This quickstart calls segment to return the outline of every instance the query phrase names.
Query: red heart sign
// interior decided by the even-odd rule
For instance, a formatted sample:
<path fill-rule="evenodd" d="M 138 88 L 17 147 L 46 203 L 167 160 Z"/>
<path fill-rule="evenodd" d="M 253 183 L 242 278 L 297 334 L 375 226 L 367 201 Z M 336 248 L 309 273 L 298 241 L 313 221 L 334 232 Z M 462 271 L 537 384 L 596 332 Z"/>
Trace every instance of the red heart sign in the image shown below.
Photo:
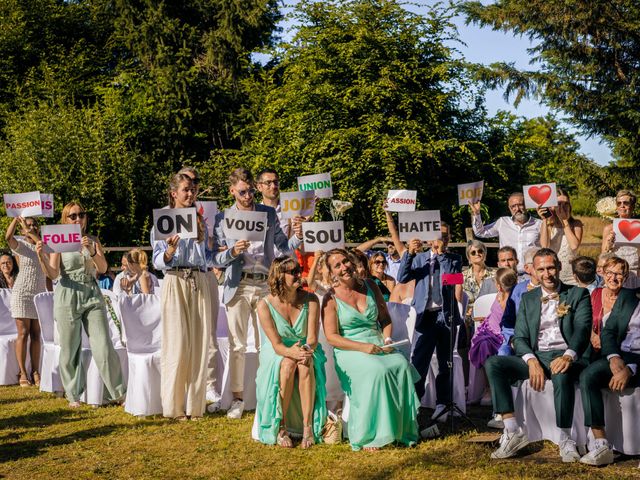
<path fill-rule="evenodd" d="M 540 187 L 536 186 L 533 186 L 528 189 L 528 193 L 530 197 L 537 205 L 541 205 L 545 203 L 550 197 L 552 192 L 551 188 L 547 185 L 544 185 Z"/>
<path fill-rule="evenodd" d="M 640 234 L 640 221 L 638 220 L 628 221 L 630 220 L 623 220 L 619 222 L 618 227 L 619 231 L 623 234 L 626 239 L 631 242 Z"/>

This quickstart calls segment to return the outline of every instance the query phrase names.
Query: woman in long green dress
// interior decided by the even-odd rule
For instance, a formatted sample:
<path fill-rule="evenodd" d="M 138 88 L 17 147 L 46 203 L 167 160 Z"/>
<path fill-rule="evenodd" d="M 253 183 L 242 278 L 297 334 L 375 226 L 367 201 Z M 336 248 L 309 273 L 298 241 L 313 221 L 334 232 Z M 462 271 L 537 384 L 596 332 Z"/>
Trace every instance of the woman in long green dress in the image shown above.
<path fill-rule="evenodd" d="M 290 449 L 293 445 L 289 433 L 302 433 L 302 448 L 308 448 L 318 441 L 327 416 L 324 366 L 326 359 L 321 346 L 317 344 L 318 333 L 319 303 L 316 296 L 303 290 L 301 278 L 302 269 L 292 257 L 280 257 L 275 259 L 270 269 L 268 282 L 271 293 L 258 304 L 258 313 L 261 329 L 261 345 L 256 382 L 256 394 L 257 398 L 256 419 L 259 440 L 266 444 L 275 444 Z"/>
<path fill-rule="evenodd" d="M 384 347 L 391 342 L 392 323 L 380 290 L 372 281 L 358 279 L 346 250 L 336 249 L 327 253 L 327 264 L 335 281 L 334 295 L 323 303 L 323 322 L 325 334 L 334 351 L 337 373 L 350 404 L 348 424 L 348 435 L 353 450 L 375 450 L 393 442 L 412 445 L 418 440 L 417 416 L 419 401 L 415 392 L 414 383 L 419 377 L 417 372 L 402 354 Z"/>

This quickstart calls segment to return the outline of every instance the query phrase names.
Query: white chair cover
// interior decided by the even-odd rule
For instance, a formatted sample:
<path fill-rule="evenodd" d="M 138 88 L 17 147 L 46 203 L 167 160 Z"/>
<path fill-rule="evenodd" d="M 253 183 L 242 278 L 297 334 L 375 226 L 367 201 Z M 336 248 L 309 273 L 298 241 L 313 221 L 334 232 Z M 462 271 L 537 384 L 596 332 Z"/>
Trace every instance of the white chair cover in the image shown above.
<path fill-rule="evenodd" d="M 56 327 L 53 314 L 53 292 L 44 292 L 34 296 L 34 301 L 41 329 L 41 338 L 43 347 L 40 390 L 44 392 L 63 392 L 63 386 L 60 378 L 59 367 L 60 346 L 56 343 Z"/>
<path fill-rule="evenodd" d="M 139 294 L 119 298 L 119 305 L 123 327 L 127 336 L 126 350 L 128 359 L 129 371 L 125 411 L 133 415 L 140 416 L 162 414 L 161 391 L 161 369 L 160 358 L 161 338 L 162 334 L 160 300 L 159 295 L 151 295 Z"/>
<path fill-rule="evenodd" d="M 11 289 L 0 289 L 0 385 L 13 385 L 18 383 L 20 370 L 17 362 L 15 345 L 16 347 L 17 330 L 15 322 L 10 312 L 10 303 Z"/>
<path fill-rule="evenodd" d="M 464 319 L 465 317 L 468 306 L 469 301 L 469 297 L 467 293 L 463 291 L 462 296 L 462 301 L 458 303 L 459 310 L 461 318 Z"/>
<path fill-rule="evenodd" d="M 607 389 L 603 390 L 603 397 L 605 408 L 605 426 L 607 438 L 614 449 L 627 455 L 640 455 L 640 388 L 626 389 L 620 394 L 614 393 Z"/>

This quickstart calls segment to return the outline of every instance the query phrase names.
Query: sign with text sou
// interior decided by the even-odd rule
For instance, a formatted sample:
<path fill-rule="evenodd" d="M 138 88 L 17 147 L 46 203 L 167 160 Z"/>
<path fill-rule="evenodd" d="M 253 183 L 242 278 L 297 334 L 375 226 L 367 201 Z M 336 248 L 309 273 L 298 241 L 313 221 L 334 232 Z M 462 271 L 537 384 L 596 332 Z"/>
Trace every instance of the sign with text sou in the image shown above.
<path fill-rule="evenodd" d="M 154 240 L 164 240 L 178 234 L 181 239 L 186 239 L 197 238 L 198 234 L 197 216 L 196 209 L 192 207 L 190 208 L 179 208 L 153 209 Z"/>
<path fill-rule="evenodd" d="M 314 190 L 316 198 L 332 198 L 333 194 L 331 177 L 331 173 L 324 173 L 320 174 L 310 175 L 298 177 L 298 186 L 300 191 L 305 191 Z"/>
<path fill-rule="evenodd" d="M 344 238 L 344 221 L 332 221 L 328 222 L 302 222 L 304 251 L 309 253 L 321 250 L 325 252 L 335 248 L 344 248 L 345 243 Z"/>
<path fill-rule="evenodd" d="M 223 226 L 223 231 L 226 238 L 234 240 L 246 240 L 252 242 L 264 242 L 267 229 L 268 216 L 267 212 L 249 211 L 244 211 L 232 209 L 227 209 L 224 211 Z"/>
<path fill-rule="evenodd" d="M 79 252 L 81 248 L 82 233 L 80 224 L 61 224 L 59 225 L 43 225 L 41 228 L 41 236 L 45 252 L 50 253 L 75 252 Z"/>
<path fill-rule="evenodd" d="M 441 239 L 440 223 L 441 219 L 439 210 L 431 210 L 429 211 L 400 212 L 398 220 L 398 229 L 401 242 L 406 242 L 415 238 L 424 241 L 429 241 Z"/>

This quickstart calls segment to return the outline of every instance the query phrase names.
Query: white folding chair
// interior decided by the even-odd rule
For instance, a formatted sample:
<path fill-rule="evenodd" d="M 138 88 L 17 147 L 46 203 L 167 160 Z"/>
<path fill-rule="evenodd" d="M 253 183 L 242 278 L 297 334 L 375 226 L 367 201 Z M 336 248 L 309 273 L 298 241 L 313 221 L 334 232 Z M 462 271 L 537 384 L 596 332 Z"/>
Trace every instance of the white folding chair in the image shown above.
<path fill-rule="evenodd" d="M 62 392 L 64 389 L 60 378 L 59 367 L 60 347 L 56 341 L 56 327 L 53 314 L 53 292 L 44 292 L 34 296 L 34 302 L 40 325 L 43 350 L 42 358 L 40 390 L 44 392 Z"/>
<path fill-rule="evenodd" d="M 471 405 L 479 402 L 487 386 L 485 376 L 482 372 L 478 371 L 471 362 L 469 365 L 469 379 L 468 396 L 467 400 Z M 474 303 L 472 315 L 474 319 L 478 317 L 482 319 L 489 315 L 492 306 L 497 295 L 495 292 L 477 297 Z M 476 327 L 478 326 L 480 322 L 476 322 Z"/>
<path fill-rule="evenodd" d="M 127 396 L 125 404 L 125 411 L 133 415 L 140 416 L 162 414 L 161 389 L 161 372 L 160 353 L 162 332 L 160 300 L 158 295 L 140 295 L 124 296 L 118 300 L 124 329 L 127 336 L 126 350 L 128 359 L 129 371 L 127 386 Z"/>
<path fill-rule="evenodd" d="M 11 315 L 10 308 L 10 303 L 11 289 L 0 289 L 0 385 L 13 385 L 18 383 L 20 371 L 16 356 L 16 346 L 17 330 L 15 321 Z"/>

